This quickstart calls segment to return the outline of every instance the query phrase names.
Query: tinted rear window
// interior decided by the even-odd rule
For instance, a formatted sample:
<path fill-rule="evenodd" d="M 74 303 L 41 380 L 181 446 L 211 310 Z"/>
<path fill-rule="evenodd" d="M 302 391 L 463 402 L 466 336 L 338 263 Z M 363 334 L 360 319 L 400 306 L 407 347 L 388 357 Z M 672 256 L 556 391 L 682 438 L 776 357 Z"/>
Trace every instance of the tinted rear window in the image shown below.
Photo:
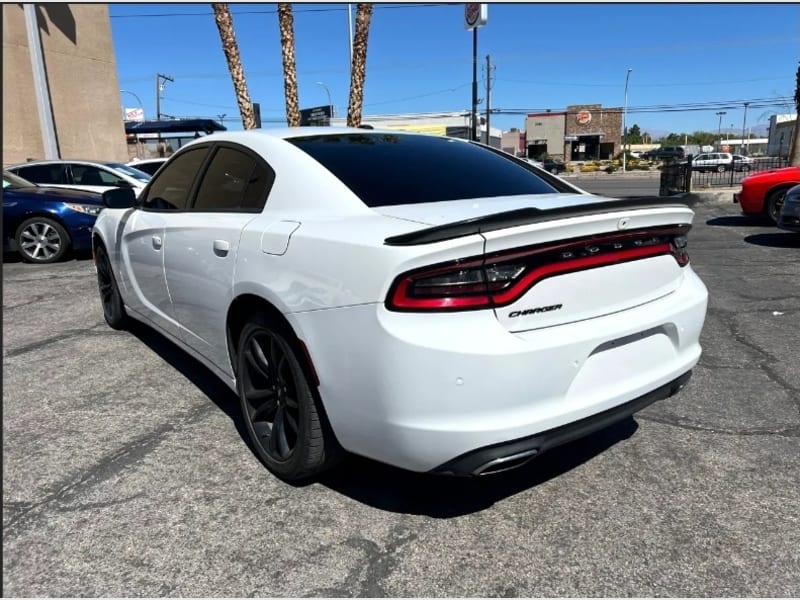
<path fill-rule="evenodd" d="M 530 168 L 513 159 L 479 146 L 455 139 L 443 137 L 369 132 L 371 133 L 312 136 L 287 140 L 311 156 L 329 170 L 355 193 L 369 207 L 489 197 L 552 193 L 562 191 L 546 181 Z"/>

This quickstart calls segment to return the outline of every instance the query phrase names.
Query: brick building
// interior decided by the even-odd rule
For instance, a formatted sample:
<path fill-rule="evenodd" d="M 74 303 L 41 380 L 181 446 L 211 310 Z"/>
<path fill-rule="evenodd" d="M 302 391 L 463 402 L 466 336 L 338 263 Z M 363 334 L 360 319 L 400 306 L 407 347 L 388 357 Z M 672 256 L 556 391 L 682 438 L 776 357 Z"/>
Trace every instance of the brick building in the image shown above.
<path fill-rule="evenodd" d="M 566 124 L 564 135 L 564 158 L 568 161 L 598 160 L 611 158 L 621 150 L 622 122 L 622 107 L 603 108 L 601 104 L 568 105 L 565 120 Z"/>

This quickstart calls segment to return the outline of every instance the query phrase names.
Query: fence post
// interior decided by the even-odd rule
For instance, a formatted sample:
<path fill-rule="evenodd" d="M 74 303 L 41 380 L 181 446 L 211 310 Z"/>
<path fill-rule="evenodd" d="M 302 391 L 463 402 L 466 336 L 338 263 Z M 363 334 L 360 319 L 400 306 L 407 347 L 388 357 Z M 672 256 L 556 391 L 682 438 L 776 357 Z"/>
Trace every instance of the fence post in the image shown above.
<path fill-rule="evenodd" d="M 684 178 L 683 187 L 684 191 L 688 193 L 692 191 L 692 169 L 693 155 L 689 154 L 687 157 L 686 166 L 686 170 L 684 174 L 685 180 Z"/>
<path fill-rule="evenodd" d="M 729 186 L 733 188 L 735 168 L 736 162 L 736 155 L 732 155 L 731 169 Z"/>

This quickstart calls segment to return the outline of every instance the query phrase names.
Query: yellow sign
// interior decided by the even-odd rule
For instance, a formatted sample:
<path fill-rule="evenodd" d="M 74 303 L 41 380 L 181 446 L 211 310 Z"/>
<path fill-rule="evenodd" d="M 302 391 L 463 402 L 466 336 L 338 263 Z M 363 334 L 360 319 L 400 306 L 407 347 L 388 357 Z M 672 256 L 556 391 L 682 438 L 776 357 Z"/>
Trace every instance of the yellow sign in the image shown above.
<path fill-rule="evenodd" d="M 447 127 L 444 125 L 423 125 L 401 124 L 399 125 L 390 125 L 386 128 L 393 129 L 402 130 L 443 136 L 446 135 L 446 131 Z"/>

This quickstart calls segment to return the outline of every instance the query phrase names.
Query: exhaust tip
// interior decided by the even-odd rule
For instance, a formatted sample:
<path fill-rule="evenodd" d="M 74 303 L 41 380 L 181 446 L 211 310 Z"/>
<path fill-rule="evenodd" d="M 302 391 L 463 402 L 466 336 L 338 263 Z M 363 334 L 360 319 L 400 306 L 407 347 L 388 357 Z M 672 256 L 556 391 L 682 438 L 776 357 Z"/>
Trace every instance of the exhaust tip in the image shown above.
<path fill-rule="evenodd" d="M 534 458 L 538 453 L 538 449 L 534 448 L 523 452 L 517 453 L 502 457 L 496 458 L 484 463 L 473 471 L 471 475 L 480 476 L 494 474 L 518 468 L 522 466 Z"/>

